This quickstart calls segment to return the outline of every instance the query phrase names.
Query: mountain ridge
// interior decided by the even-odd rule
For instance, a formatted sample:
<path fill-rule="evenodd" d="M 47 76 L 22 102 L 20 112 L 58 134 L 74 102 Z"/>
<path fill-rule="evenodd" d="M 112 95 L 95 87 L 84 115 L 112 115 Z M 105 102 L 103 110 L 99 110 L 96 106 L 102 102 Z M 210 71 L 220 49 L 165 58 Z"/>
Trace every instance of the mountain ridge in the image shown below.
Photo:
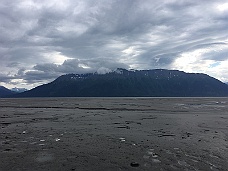
<path fill-rule="evenodd" d="M 15 97 L 224 97 L 228 96 L 228 86 L 220 81 L 216 79 L 205 74 L 199 73 L 186 73 L 182 71 L 174 70 L 159 69 L 151 70 L 128 70 L 120 68 L 116 70 L 105 74 L 92 73 L 82 74 L 69 74 L 63 75 L 54 80 L 54 81 L 44 85 L 39 86 L 31 90 L 21 93 L 15 95 Z"/>
<path fill-rule="evenodd" d="M 16 93 L 16 92 L 10 90 L 3 86 L 0 86 L 0 97 L 5 97 L 10 96 Z"/>

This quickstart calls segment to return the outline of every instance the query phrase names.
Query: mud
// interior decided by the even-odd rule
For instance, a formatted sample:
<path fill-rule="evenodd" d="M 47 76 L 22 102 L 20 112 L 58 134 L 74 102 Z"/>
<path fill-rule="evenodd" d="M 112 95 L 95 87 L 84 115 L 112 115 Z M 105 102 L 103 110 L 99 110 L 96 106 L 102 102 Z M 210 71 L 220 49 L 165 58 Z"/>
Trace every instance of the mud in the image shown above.
<path fill-rule="evenodd" d="M 86 171 L 100 171 L 137 170 L 170 171 L 174 170 L 199 171 L 225 171 L 228 167 L 228 98 L 30 98 L 32 99 L 0 99 L 0 171 L 42 171 L 46 170 L 55 171 L 69 170 Z"/>

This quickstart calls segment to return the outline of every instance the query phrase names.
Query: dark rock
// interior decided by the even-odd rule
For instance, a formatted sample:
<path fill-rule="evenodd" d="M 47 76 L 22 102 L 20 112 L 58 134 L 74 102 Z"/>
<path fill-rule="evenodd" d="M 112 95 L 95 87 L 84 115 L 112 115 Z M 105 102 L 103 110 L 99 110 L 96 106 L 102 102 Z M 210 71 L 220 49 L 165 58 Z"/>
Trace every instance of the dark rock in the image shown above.
<path fill-rule="evenodd" d="M 140 165 L 140 164 L 136 162 L 132 162 L 130 165 L 133 167 L 139 167 Z"/>

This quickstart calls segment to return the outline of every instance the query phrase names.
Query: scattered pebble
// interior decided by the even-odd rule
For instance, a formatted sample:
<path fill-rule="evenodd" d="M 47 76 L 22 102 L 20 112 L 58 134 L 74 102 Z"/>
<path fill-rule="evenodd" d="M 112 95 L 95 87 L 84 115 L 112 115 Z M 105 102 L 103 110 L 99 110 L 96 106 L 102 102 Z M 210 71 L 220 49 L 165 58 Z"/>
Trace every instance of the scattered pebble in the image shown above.
<path fill-rule="evenodd" d="M 126 141 L 125 138 L 119 138 L 121 142 L 125 142 Z"/>
<path fill-rule="evenodd" d="M 4 151 L 11 151 L 13 149 L 4 149 Z"/>
<path fill-rule="evenodd" d="M 56 138 L 55 141 L 60 141 L 60 139 L 58 138 Z"/>

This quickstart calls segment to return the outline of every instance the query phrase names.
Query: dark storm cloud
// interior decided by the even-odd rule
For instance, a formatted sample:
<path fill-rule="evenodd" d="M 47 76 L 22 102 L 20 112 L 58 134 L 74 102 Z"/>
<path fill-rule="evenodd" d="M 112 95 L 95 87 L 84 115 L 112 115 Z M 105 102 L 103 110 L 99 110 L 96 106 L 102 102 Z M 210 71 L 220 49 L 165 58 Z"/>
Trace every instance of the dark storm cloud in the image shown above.
<path fill-rule="evenodd" d="M 58 0 L 42 1 L 27 0 L 23 1 L 18 0 L 12 1 L 2 0 L 0 6 L 0 54 L 1 62 L 0 67 L 4 70 L 0 82 L 7 84 L 8 80 L 15 81 L 19 79 L 22 82 L 33 83 L 38 80 L 46 82 L 62 74 L 69 73 L 74 73 L 95 72 L 102 67 L 102 72 L 112 70 L 116 68 L 152 69 L 156 68 L 181 69 L 188 71 L 192 68 L 196 68 L 197 63 L 192 63 L 185 68 L 179 61 L 184 61 L 178 59 L 195 57 L 202 61 L 214 63 L 218 61 L 223 62 L 227 62 L 228 58 L 228 35 L 227 31 L 228 23 L 228 4 L 221 0 L 167 0 L 163 1 L 157 0 L 138 0 L 134 1 L 128 0 L 114 0 L 106 1 L 102 0 L 94 1 L 90 0 L 76 1 L 69 0 L 65 1 Z M 224 72 L 224 68 L 218 68 L 217 73 Z M 219 74 L 217 76 L 227 80 L 226 76 Z M 203 69 L 207 72 L 207 66 Z"/>

